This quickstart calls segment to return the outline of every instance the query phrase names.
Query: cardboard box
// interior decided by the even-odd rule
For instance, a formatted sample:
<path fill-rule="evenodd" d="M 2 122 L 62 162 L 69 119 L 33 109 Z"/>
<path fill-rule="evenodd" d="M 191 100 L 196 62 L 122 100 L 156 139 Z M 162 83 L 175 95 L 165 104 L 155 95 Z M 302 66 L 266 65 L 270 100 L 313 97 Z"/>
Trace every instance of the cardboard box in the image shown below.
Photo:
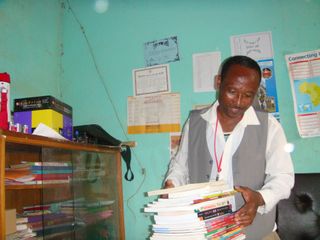
<path fill-rule="evenodd" d="M 9 209 L 5 210 L 5 215 L 6 235 L 16 232 L 16 209 Z"/>
<path fill-rule="evenodd" d="M 72 107 L 51 96 L 40 96 L 42 97 L 23 98 L 14 100 L 14 120 L 13 118 L 15 124 L 19 123 L 21 126 L 26 125 L 28 126 L 28 133 L 32 133 L 39 123 L 42 123 L 53 129 L 69 140 L 72 140 L 73 135 L 72 126 L 73 128 L 72 119 Z"/>

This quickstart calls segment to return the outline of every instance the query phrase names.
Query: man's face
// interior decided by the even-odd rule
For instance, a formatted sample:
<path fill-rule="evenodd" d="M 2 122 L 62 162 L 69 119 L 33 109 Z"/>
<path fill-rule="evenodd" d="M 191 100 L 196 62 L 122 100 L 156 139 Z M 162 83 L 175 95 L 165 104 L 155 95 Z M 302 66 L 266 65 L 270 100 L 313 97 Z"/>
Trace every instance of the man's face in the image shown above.
<path fill-rule="evenodd" d="M 219 112 L 226 117 L 231 118 L 237 118 L 242 117 L 244 113 L 252 104 L 260 83 L 259 74 L 253 69 L 238 65 L 232 65 L 229 70 L 225 76 L 225 78 L 218 81 L 219 95 Z"/>

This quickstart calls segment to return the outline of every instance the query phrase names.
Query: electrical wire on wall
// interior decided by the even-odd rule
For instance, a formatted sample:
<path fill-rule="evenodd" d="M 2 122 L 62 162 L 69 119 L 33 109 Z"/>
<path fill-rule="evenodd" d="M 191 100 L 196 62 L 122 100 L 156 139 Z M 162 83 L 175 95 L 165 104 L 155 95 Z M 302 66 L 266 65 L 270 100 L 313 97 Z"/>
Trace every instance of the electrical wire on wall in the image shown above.
<path fill-rule="evenodd" d="M 82 34 L 86 42 L 87 47 L 95 68 L 95 70 L 101 83 L 102 84 L 107 97 L 111 105 L 116 118 L 124 135 L 126 140 L 129 141 L 129 139 L 119 117 L 118 111 L 115 105 L 111 95 L 108 89 L 108 87 L 101 72 L 97 62 L 95 56 L 92 46 L 85 31 L 84 27 L 81 23 L 70 4 L 69 0 L 66 0 L 67 6 L 67 11 L 68 9 L 71 13 L 74 19 L 78 24 L 80 28 Z M 146 178 L 146 174 L 145 169 L 142 165 L 138 157 L 135 152 L 136 151 L 132 151 L 140 167 L 141 173 L 143 177 L 142 181 L 141 182 L 135 192 L 126 200 L 128 209 L 132 212 L 132 213 L 135 219 L 136 217 L 134 213 L 134 212 L 130 206 L 129 203 L 133 198 L 140 190 Z M 65 4 L 64 5 L 63 3 L 62 8 L 66 9 Z"/>
<path fill-rule="evenodd" d="M 61 27 L 62 28 L 61 26 L 59 30 L 60 31 L 59 40 L 59 50 L 60 48 L 59 55 L 59 61 L 58 65 L 59 69 L 58 81 L 57 86 L 58 95 L 61 99 L 63 97 L 62 94 L 62 89 L 61 84 L 63 73 L 64 73 L 62 63 L 62 57 L 64 54 L 64 47 L 62 41 Z M 60 11 L 59 18 L 60 23 L 59 21 L 60 27 L 62 22 L 63 16 L 63 11 Z M 60 0 L 60 6 L 63 8 L 64 5 L 63 0 Z"/>

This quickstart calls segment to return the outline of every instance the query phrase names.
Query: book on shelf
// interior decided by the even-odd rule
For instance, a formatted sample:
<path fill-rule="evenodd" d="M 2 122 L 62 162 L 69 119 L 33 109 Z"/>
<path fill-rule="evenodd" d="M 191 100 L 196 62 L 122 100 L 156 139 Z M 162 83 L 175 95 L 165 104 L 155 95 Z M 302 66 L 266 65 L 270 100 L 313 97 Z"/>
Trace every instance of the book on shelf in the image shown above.
<path fill-rule="evenodd" d="M 44 228 L 52 226 L 65 224 L 69 224 L 74 222 L 74 218 L 71 216 L 67 216 L 63 218 L 54 219 L 50 220 L 43 221 L 45 222 L 39 221 L 26 224 L 33 230 L 36 231 L 42 230 Z"/>
<path fill-rule="evenodd" d="M 16 226 L 16 230 L 19 231 L 25 230 L 28 229 L 28 225 L 26 224 L 17 224 Z"/>
<path fill-rule="evenodd" d="M 72 169 L 43 169 L 35 170 L 31 169 L 31 173 L 34 174 L 70 174 L 72 173 Z"/>
<path fill-rule="evenodd" d="M 98 221 L 105 220 L 113 215 L 113 210 L 102 210 L 104 211 L 95 212 L 91 212 L 83 214 L 80 218 L 82 219 L 84 223 L 89 224 L 90 224 L 94 223 Z"/>
<path fill-rule="evenodd" d="M 46 204 L 48 205 L 37 205 L 29 206 L 25 206 L 22 208 L 24 213 L 32 213 L 41 211 L 50 210 L 51 206 L 52 205 Z"/>
<path fill-rule="evenodd" d="M 24 184 L 34 180 L 34 176 L 32 175 L 24 175 L 26 176 L 11 178 L 13 177 L 7 177 L 6 175 L 5 179 L 5 183 L 6 185 L 17 184 Z"/>
<path fill-rule="evenodd" d="M 18 164 L 13 164 L 9 165 L 9 169 L 29 169 L 30 166 L 29 162 L 24 162 L 24 161 Z"/>
<path fill-rule="evenodd" d="M 38 205 L 23 206 L 22 210 L 22 214 L 18 214 L 16 223 L 18 229 L 23 230 L 28 230 L 27 232 L 28 234 L 32 233 L 32 237 L 33 236 L 40 238 L 45 234 L 47 238 L 53 234 L 66 232 L 70 231 L 73 227 L 75 222 L 74 215 L 70 215 L 63 213 L 61 213 L 60 208 L 62 202 L 57 202 L 57 203 Z M 18 239 L 25 239 L 23 234 L 21 237 L 19 233 Z"/>
<path fill-rule="evenodd" d="M 71 178 L 72 176 L 72 174 L 66 173 L 68 174 L 62 173 L 54 173 L 52 174 L 34 174 L 34 179 L 32 179 L 36 181 L 39 180 L 67 180 Z"/>
<path fill-rule="evenodd" d="M 52 184 L 67 183 L 71 180 L 75 182 L 80 181 L 84 181 L 96 179 L 102 177 L 106 175 L 106 171 L 102 169 L 98 168 L 88 169 L 73 169 L 72 165 L 68 162 L 22 162 L 19 164 L 15 164 L 6 169 L 6 185 L 35 184 Z"/>
<path fill-rule="evenodd" d="M 87 207 L 101 207 L 111 205 L 116 201 L 113 200 L 98 200 L 94 201 L 87 201 L 86 204 Z"/>
<path fill-rule="evenodd" d="M 228 186 L 223 180 L 216 182 L 212 182 L 196 184 L 191 184 L 175 188 L 165 189 L 161 189 L 148 192 L 149 196 L 168 194 L 168 198 L 159 198 L 146 205 L 144 212 L 149 213 L 153 213 L 154 224 L 152 226 L 152 232 L 150 239 L 158 240 L 167 239 L 186 239 L 190 240 L 207 239 L 244 239 L 245 237 L 241 229 L 236 223 L 234 219 L 234 195 L 236 191 Z"/>
<path fill-rule="evenodd" d="M 29 223 L 31 223 L 41 221 L 46 221 L 56 219 L 62 218 L 67 216 L 66 215 L 62 213 L 49 213 L 47 214 L 35 215 L 31 216 L 27 216 L 28 222 Z"/>
<path fill-rule="evenodd" d="M 41 235 L 40 236 L 44 235 L 46 239 L 47 238 L 50 237 L 47 235 L 54 234 L 64 232 L 69 232 L 74 230 L 74 223 L 72 222 L 68 223 L 65 223 L 58 225 L 47 226 L 42 229 L 37 230 L 33 230 L 37 235 L 37 236 Z"/>
<path fill-rule="evenodd" d="M 62 202 L 61 201 L 60 207 L 63 208 L 67 207 L 74 208 L 91 208 L 89 207 L 102 208 L 111 205 L 115 202 L 115 200 L 109 199 L 102 199 L 96 198 L 98 199 L 87 199 L 83 197 L 78 197 L 80 198 L 75 198 L 75 199 Z"/>
<path fill-rule="evenodd" d="M 25 179 L 27 179 L 32 178 L 32 174 L 30 170 L 17 170 L 5 169 L 5 178 L 9 180 L 26 181 Z"/>
<path fill-rule="evenodd" d="M 44 166 L 30 165 L 30 170 L 33 171 L 41 171 L 39 170 L 44 171 L 69 171 L 71 172 L 73 170 L 71 165 L 69 165 L 63 166 L 65 165 L 59 166 Z"/>
<path fill-rule="evenodd" d="M 7 181 L 4 183 L 8 186 L 21 185 L 42 185 L 59 184 L 68 184 L 70 183 L 70 179 L 54 179 L 52 180 L 33 180 L 24 182 L 14 181 Z"/>
<path fill-rule="evenodd" d="M 27 230 L 17 231 L 16 232 L 6 235 L 6 240 L 22 240 L 27 239 L 27 240 L 31 239 L 35 239 L 33 237 L 37 236 L 35 235 L 37 234 L 31 231 L 33 230 L 29 229 L 25 229 Z"/>
<path fill-rule="evenodd" d="M 6 168 L 5 173 L 5 181 L 6 185 L 18 185 L 25 184 L 23 185 L 40 184 L 58 184 L 69 183 L 72 176 L 72 166 L 67 162 L 50 162 L 50 164 L 47 162 L 21 162 L 20 164 L 12 165 L 8 168 Z"/>
<path fill-rule="evenodd" d="M 37 162 L 21 161 L 22 162 L 18 164 L 14 164 L 10 165 L 11 170 L 12 169 L 26 168 L 27 167 L 34 166 L 47 167 L 45 166 L 54 167 L 68 167 L 72 166 L 71 162 L 65 162 L 49 161 Z"/>

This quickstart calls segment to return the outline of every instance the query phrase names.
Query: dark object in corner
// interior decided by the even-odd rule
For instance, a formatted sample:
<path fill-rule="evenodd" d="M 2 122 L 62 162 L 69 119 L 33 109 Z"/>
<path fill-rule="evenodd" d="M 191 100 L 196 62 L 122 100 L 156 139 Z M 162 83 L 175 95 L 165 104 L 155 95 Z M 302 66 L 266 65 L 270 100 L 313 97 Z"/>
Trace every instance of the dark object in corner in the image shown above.
<path fill-rule="evenodd" d="M 313 211 L 313 201 L 311 197 L 306 193 L 301 193 L 303 194 L 295 195 L 294 200 L 294 204 L 297 210 L 302 214 L 307 213 L 307 211 Z"/>
<path fill-rule="evenodd" d="M 278 229 L 277 231 L 281 240 L 320 240 L 320 173 L 311 173 L 301 174 L 295 173 L 295 184 L 289 199 L 282 200 L 278 203 L 277 210 L 277 225 Z"/>
<path fill-rule="evenodd" d="M 127 168 L 125 175 L 125 179 L 128 181 L 132 181 L 134 179 L 134 175 L 131 169 L 131 150 L 129 146 L 121 144 L 122 142 L 119 140 L 113 137 L 109 134 L 100 126 L 96 124 L 92 124 L 88 125 L 73 126 L 73 131 L 74 141 L 78 142 L 94 144 L 103 145 L 113 146 L 117 146 L 121 147 L 121 155 L 126 164 L 126 168 Z"/>

